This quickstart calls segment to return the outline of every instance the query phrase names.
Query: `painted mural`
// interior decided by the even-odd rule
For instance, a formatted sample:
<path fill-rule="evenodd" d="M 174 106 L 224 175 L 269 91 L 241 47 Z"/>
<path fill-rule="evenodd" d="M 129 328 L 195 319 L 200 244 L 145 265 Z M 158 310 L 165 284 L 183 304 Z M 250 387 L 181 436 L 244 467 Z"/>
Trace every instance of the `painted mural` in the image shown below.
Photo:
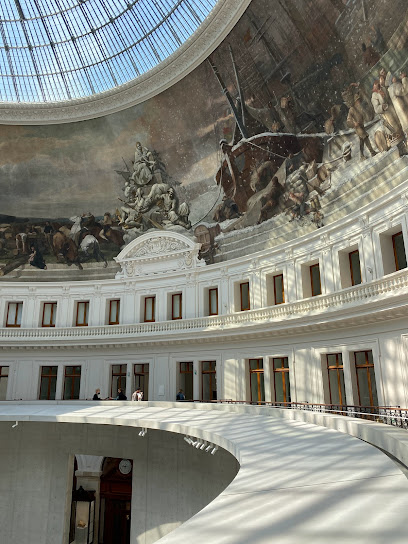
<path fill-rule="evenodd" d="M 102 118 L 70 124 L 39 126 L 0 126 L 0 274 L 6 279 L 59 279 L 62 270 L 72 270 L 74 279 L 87 279 L 105 267 L 107 276 L 115 274 L 113 259 L 127 243 L 152 229 L 173 230 L 193 235 L 202 243 L 201 256 L 208 264 L 228 258 L 224 242 L 230 238 L 260 232 L 264 237 L 278 229 L 292 238 L 332 222 L 351 194 L 346 181 L 355 180 L 352 190 L 368 191 L 363 180 L 386 169 L 406 152 L 408 122 L 408 7 L 405 0 L 254 0 L 233 31 L 206 62 L 172 88 L 138 106 Z"/>

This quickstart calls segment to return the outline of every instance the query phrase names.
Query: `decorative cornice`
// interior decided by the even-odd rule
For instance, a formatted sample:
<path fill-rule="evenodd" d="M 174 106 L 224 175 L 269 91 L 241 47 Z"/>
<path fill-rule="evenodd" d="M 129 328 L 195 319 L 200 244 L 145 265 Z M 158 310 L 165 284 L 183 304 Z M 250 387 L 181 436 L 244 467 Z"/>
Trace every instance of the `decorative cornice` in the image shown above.
<path fill-rule="evenodd" d="M 137 105 L 157 95 L 181 80 L 205 60 L 218 46 L 226 37 L 233 28 L 252 0 L 220 0 L 199 28 L 176 52 L 150 71 L 132 81 L 105 92 L 79 99 L 67 101 L 44 103 L 16 103 L 0 102 L 0 124 L 19 125 L 38 125 L 67 123 L 100 117 Z"/>

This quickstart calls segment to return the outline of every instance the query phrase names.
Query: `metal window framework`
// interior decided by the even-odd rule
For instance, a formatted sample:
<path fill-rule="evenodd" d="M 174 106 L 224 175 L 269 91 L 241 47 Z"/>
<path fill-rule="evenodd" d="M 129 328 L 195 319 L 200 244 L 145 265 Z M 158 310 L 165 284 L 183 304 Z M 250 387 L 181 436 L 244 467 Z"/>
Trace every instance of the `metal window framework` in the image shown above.
<path fill-rule="evenodd" d="M 151 69 L 171 55 L 195 32 L 217 4 L 218 0 L 109 0 L 79 0 L 69 2 L 65 0 L 0 0 L 0 100 L 14 102 L 45 102 L 75 99 L 102 92 L 132 80 Z"/>

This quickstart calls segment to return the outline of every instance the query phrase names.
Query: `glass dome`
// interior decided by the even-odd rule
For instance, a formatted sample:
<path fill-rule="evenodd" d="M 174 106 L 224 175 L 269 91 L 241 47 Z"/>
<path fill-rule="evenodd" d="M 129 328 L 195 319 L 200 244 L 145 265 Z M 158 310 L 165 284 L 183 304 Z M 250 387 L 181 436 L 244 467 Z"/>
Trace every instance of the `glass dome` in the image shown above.
<path fill-rule="evenodd" d="M 88 96 L 105 91 L 130 81 L 153 68 L 173 53 L 194 33 L 219 0 L 0 0 L 0 100 L 8 102 L 47 102 L 67 100 Z"/>

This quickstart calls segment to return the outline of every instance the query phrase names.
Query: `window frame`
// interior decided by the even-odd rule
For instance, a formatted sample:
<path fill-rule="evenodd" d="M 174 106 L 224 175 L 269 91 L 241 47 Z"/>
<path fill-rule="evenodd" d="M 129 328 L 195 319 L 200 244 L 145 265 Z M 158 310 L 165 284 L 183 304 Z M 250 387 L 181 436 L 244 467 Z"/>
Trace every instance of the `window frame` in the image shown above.
<path fill-rule="evenodd" d="M 21 326 L 21 322 L 17 323 L 18 316 L 19 312 L 19 307 L 21 307 L 21 319 L 22 317 L 23 305 L 23 301 L 13 302 L 15 301 L 12 301 L 8 302 L 7 310 L 6 323 L 6 327 L 9 328 L 20 328 Z M 10 307 L 11 304 L 15 304 L 16 306 L 14 319 L 14 323 L 9 323 Z"/>
<path fill-rule="evenodd" d="M 350 272 L 351 284 L 353 286 L 362 284 L 361 266 L 359 250 L 357 249 L 348 253 L 349 267 Z M 360 282 L 358 283 L 355 282 L 353 270 L 352 261 L 352 255 L 354 255 L 357 254 L 358 256 L 359 267 L 360 273 Z"/>
<path fill-rule="evenodd" d="M 8 381 L 10 374 L 10 365 L 0 365 L 0 383 L 4 378 L 6 382 L 6 396 L 4 400 L 8 399 L 7 398 L 7 395 Z M 3 373 L 3 369 L 7 369 L 7 374 Z"/>
<path fill-rule="evenodd" d="M 57 302 L 44 302 L 43 305 L 42 319 L 41 323 L 41 327 L 55 327 L 56 316 L 57 308 Z M 46 306 L 51 306 L 51 313 L 50 324 L 45 324 L 44 322 L 45 312 Z"/>
<path fill-rule="evenodd" d="M 133 374 L 134 390 L 138 389 L 138 388 L 142 389 L 143 393 L 143 400 L 148 401 L 148 390 L 147 392 L 149 381 L 149 363 L 133 363 Z M 143 377 L 144 387 L 141 386 L 137 377 L 141 376 Z M 138 371 L 136 370 L 138 366 L 142 366 L 142 371 Z"/>
<path fill-rule="evenodd" d="M 109 300 L 108 317 L 108 325 L 118 325 L 120 322 L 120 307 L 121 299 L 119 298 L 117 299 L 111 299 Z M 112 314 L 112 303 L 113 303 L 115 302 L 117 303 L 116 310 L 116 319 L 114 322 L 111 318 Z"/>
<path fill-rule="evenodd" d="M 309 268 L 310 277 L 311 295 L 312 297 L 321 295 L 322 294 L 321 281 L 320 267 L 320 263 L 315 263 L 317 264 L 310 265 Z M 314 293 L 314 289 L 313 274 L 312 270 L 317 268 L 319 272 L 319 280 L 320 292 L 318 293 Z"/>
<path fill-rule="evenodd" d="M 41 365 L 40 370 L 40 379 L 39 396 L 39 400 L 56 400 L 56 388 L 54 393 L 54 398 L 50 398 L 51 379 L 55 377 L 55 389 L 56 387 L 58 378 L 58 365 Z M 41 398 L 42 386 L 43 382 L 43 378 L 47 378 L 48 383 L 47 388 L 47 397 L 44 399 Z M 45 368 L 56 369 L 56 373 L 54 375 L 51 370 L 48 374 L 43 373 Z"/>
<path fill-rule="evenodd" d="M 250 282 L 248 281 L 244 282 L 242 282 L 239 284 L 240 290 L 240 306 L 241 310 L 239 311 L 249 311 L 250 309 L 251 304 L 250 303 Z M 243 298 L 242 294 L 243 286 L 246 285 L 247 285 L 248 291 L 248 307 L 244 308 L 243 305 Z"/>
<path fill-rule="evenodd" d="M 90 302 L 89 300 L 87 301 L 77 301 L 76 306 L 76 315 L 75 326 L 80 327 L 84 326 L 88 326 L 89 322 L 89 312 Z M 85 305 L 84 316 L 84 321 L 86 321 L 86 323 L 78 323 L 79 306 L 80 304 L 84 304 Z"/>
<path fill-rule="evenodd" d="M 154 295 L 150 296 L 146 296 L 144 299 L 144 322 L 147 323 L 155 322 L 155 315 L 156 307 L 155 309 L 156 303 L 155 305 L 156 296 Z M 149 319 L 146 318 L 146 314 L 147 300 L 152 300 L 152 316 L 153 318 L 149 320 Z"/>
<path fill-rule="evenodd" d="M 340 401 L 339 406 L 346 406 L 346 395 L 344 377 L 344 365 L 343 360 L 342 353 L 325 353 L 326 363 L 326 368 L 328 380 L 329 396 L 330 404 L 333 404 L 331 385 L 330 375 L 330 371 L 336 371 L 337 375 L 337 384 L 339 397 Z M 336 365 L 329 364 L 329 356 L 336 356 Z M 341 386 L 340 371 L 343 373 L 344 399 L 343 398 Z M 339 364 L 339 360 L 341 360 L 341 364 Z"/>
<path fill-rule="evenodd" d="M 374 381 L 375 379 L 375 368 L 372 350 L 358 350 L 353 352 L 354 360 L 354 367 L 356 374 L 357 391 L 358 393 L 359 406 L 363 406 L 361 403 L 360 386 L 357 369 L 366 368 L 367 382 L 369 392 L 370 402 L 370 407 L 378 407 L 378 392 L 376 393 L 377 397 L 377 406 L 373 401 L 373 393 L 371 381 L 371 376 L 369 370 L 371 368 L 373 368 L 374 374 Z M 365 353 L 365 364 L 357 364 L 356 357 L 357 353 Z M 372 363 L 369 362 L 369 353 L 371 353 Z M 377 391 L 377 386 L 375 382 L 375 390 Z"/>
<path fill-rule="evenodd" d="M 264 362 L 263 358 L 249 358 L 248 361 L 249 368 L 250 386 L 250 402 L 259 404 L 263 402 L 262 398 L 261 383 L 261 373 L 265 380 L 264 366 Z M 252 399 L 252 380 L 256 375 L 257 385 L 258 399 Z M 257 361 L 257 369 L 251 369 L 251 361 Z M 265 384 L 263 393 L 265 398 Z"/>
<path fill-rule="evenodd" d="M 401 236 L 404 249 L 405 253 L 405 258 L 406 262 L 408 260 L 407 258 L 404 240 L 403 234 L 402 230 L 391 236 L 394 258 L 395 265 L 396 271 L 402 270 L 406 268 L 406 266 L 400 268 L 399 266 L 398 257 L 396 249 L 395 239 L 397 236 Z"/>
<path fill-rule="evenodd" d="M 182 319 L 182 293 L 180 292 L 178 293 L 174 293 L 170 296 L 172 296 L 171 301 L 172 306 L 171 309 L 171 319 L 174 320 L 178 320 Z M 179 315 L 177 316 L 175 316 L 174 309 L 174 303 L 175 297 L 179 297 Z"/>
<path fill-rule="evenodd" d="M 274 298 L 274 305 L 284 304 L 285 302 L 284 282 L 284 280 L 283 273 L 281 273 L 273 276 L 273 280 Z M 277 298 L 276 297 L 276 278 L 282 278 L 282 302 L 276 302 Z"/>
<path fill-rule="evenodd" d="M 64 381 L 63 400 L 79 400 L 80 396 L 81 381 L 82 369 L 82 365 L 68 365 L 64 367 Z M 68 398 L 65 397 L 66 389 L 66 378 L 68 377 L 73 378 L 71 386 L 71 396 Z M 73 394 L 75 387 L 76 378 L 79 378 L 78 398 L 74 398 Z M 67 374 L 67 369 L 71 368 L 74 369 L 78 368 L 79 366 L 79 374 L 76 374 L 74 370 L 71 374 Z"/>
<path fill-rule="evenodd" d="M 127 374 L 127 363 L 113 363 L 115 364 L 111 364 L 111 397 L 116 398 L 117 396 L 117 389 L 122 389 L 123 394 L 126 394 Z M 114 394 L 113 393 L 113 384 L 115 375 L 119 377 L 120 381 L 119 380 L 120 385 L 119 386 L 117 381 L 116 383 L 116 390 Z M 114 367 L 116 367 L 117 366 L 121 367 L 118 373 L 114 372 Z M 122 376 L 123 377 L 125 378 L 125 386 L 122 386 L 121 381 Z M 123 366 L 125 369 L 124 373 L 123 371 Z"/>
<path fill-rule="evenodd" d="M 217 360 L 206 360 L 200 361 L 201 379 L 201 400 L 207 402 L 211 402 L 218 399 L 210 399 L 208 400 L 204 399 L 204 376 L 207 375 L 209 376 L 209 389 L 211 395 L 213 391 L 212 384 L 213 386 L 213 380 L 215 380 L 215 385 L 217 385 L 217 375 L 216 377 L 217 369 L 216 371 L 217 364 Z M 204 363 L 208 363 L 214 367 L 210 366 L 210 370 L 204 370 Z M 216 391 L 217 393 L 217 388 Z"/>
<path fill-rule="evenodd" d="M 290 390 L 290 377 L 289 358 L 286 356 L 281 356 L 279 357 L 272 357 L 272 370 L 273 374 L 274 394 L 274 402 L 279 404 L 284 403 L 289 403 L 292 401 L 287 399 L 288 397 L 288 389 L 291 400 Z M 278 401 L 276 397 L 276 390 L 277 392 L 276 383 L 277 375 L 281 376 L 282 382 L 283 401 Z M 278 360 L 282 360 L 282 366 L 275 369 L 275 365 L 274 361 Z M 284 366 L 284 360 L 288 361 L 287 362 L 287 367 Z M 287 381 L 286 378 L 286 373 L 287 375 Z M 287 389 L 287 384 L 289 387 Z"/>
<path fill-rule="evenodd" d="M 208 311 L 209 309 L 208 315 L 210 316 L 214 316 L 219 315 L 219 310 L 218 291 L 218 287 L 208 288 Z M 213 293 L 215 290 L 216 298 L 216 312 L 212 312 L 211 295 L 212 291 Z"/>

